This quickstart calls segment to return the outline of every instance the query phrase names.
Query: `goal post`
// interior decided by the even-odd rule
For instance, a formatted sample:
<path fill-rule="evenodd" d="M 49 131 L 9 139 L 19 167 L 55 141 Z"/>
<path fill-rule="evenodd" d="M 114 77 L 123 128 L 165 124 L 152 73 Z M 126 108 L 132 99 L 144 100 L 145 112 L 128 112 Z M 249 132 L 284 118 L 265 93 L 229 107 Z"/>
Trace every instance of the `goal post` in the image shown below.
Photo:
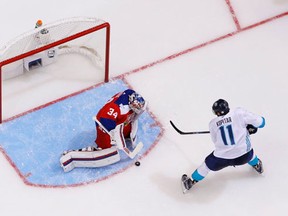
<path fill-rule="evenodd" d="M 84 58 L 89 60 L 91 65 L 95 65 L 95 71 L 83 76 L 87 76 L 86 80 L 89 80 L 88 85 L 92 86 L 96 84 L 98 80 L 102 82 L 109 82 L 109 66 L 110 32 L 110 24 L 100 19 L 88 17 L 74 17 L 72 18 L 64 19 L 53 23 L 40 26 L 20 36 L 6 44 L 0 51 L 0 123 L 3 123 L 3 87 L 6 83 L 10 83 L 28 74 L 32 78 L 28 81 L 33 82 L 33 74 L 36 71 L 44 71 L 48 74 L 56 70 L 60 71 L 57 75 L 58 77 L 60 72 L 65 71 L 65 67 L 73 63 L 75 58 L 79 59 Z M 60 63 L 62 56 L 67 56 L 71 56 L 76 55 L 81 57 L 74 57 L 74 59 L 65 59 L 66 63 Z M 66 69 L 70 77 L 74 73 L 71 69 Z M 71 90 L 67 90 L 65 94 L 75 93 Z M 55 68 L 55 65 L 61 65 L 62 69 Z M 83 71 L 91 69 L 84 68 L 80 73 L 84 73 Z M 66 95 L 58 95 L 59 99 Z M 12 116 L 5 116 L 4 119 L 10 118 Z M 34 84 L 35 87 L 41 82 Z M 56 100 L 57 95 L 52 99 Z M 77 65 L 82 65 L 81 61 Z M 15 111 L 15 115 L 20 114 Z M 72 78 L 75 80 L 76 75 Z"/>

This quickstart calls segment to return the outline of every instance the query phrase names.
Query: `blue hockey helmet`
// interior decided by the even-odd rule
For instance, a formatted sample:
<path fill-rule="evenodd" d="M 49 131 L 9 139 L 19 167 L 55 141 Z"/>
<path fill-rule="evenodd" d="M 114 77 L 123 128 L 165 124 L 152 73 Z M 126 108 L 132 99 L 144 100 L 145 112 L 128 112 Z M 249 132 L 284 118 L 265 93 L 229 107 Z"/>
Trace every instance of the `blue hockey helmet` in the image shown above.
<path fill-rule="evenodd" d="M 134 112 L 138 114 L 142 112 L 146 107 L 146 103 L 143 97 L 139 94 L 135 92 L 129 96 L 129 106 Z"/>
<path fill-rule="evenodd" d="M 227 101 L 223 99 L 218 99 L 217 101 L 213 103 L 212 109 L 215 115 L 219 116 L 226 115 L 230 110 L 229 105 Z"/>

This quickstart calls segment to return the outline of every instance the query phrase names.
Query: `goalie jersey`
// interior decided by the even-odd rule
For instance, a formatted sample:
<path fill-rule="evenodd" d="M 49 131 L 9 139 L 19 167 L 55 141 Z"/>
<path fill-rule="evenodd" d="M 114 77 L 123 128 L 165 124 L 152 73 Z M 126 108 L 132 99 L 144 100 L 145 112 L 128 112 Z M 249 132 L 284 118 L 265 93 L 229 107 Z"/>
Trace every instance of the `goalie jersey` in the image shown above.
<path fill-rule="evenodd" d="M 124 125 L 126 125 L 133 121 L 135 113 L 130 109 L 129 104 L 129 96 L 131 96 L 136 91 L 129 89 L 128 89 L 123 92 L 121 92 L 113 96 L 101 109 L 98 113 L 96 117 L 97 119 L 106 130 L 110 132 L 111 130 L 115 129 L 117 125 L 124 123 Z"/>

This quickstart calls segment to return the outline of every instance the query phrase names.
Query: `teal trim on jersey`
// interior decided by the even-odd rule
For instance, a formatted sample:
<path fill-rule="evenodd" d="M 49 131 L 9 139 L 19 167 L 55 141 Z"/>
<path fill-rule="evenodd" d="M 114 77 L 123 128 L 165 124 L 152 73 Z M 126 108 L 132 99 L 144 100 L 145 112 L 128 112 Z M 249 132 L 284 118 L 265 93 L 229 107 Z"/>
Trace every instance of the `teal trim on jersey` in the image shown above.
<path fill-rule="evenodd" d="M 249 165 L 254 166 L 257 164 L 258 164 L 259 159 L 258 159 L 257 155 L 254 159 L 248 162 Z"/>
<path fill-rule="evenodd" d="M 205 178 L 203 177 L 205 176 L 200 175 L 197 170 L 195 170 L 192 175 L 193 176 L 191 176 L 193 180 L 200 181 Z"/>
<path fill-rule="evenodd" d="M 266 122 L 264 117 L 262 117 L 262 124 L 257 128 L 263 128 L 265 126 Z"/>

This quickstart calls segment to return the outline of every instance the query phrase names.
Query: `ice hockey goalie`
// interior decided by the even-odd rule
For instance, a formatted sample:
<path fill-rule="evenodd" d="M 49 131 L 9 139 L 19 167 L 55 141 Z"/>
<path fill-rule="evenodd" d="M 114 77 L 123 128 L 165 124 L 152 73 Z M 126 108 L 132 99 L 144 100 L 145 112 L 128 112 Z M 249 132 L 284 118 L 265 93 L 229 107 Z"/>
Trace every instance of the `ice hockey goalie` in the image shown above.
<path fill-rule="evenodd" d="M 145 111 L 147 104 L 141 95 L 130 89 L 118 93 L 111 98 L 99 111 L 96 116 L 92 117 L 96 125 L 96 147 L 89 147 L 81 149 L 68 151 L 63 153 L 60 159 L 61 166 L 66 173 L 76 167 L 100 167 L 109 165 L 120 161 L 120 156 L 118 151 L 121 150 L 131 159 L 135 157 L 141 150 L 143 146 L 142 142 L 136 144 L 138 125 L 138 117 Z M 129 142 L 132 146 L 127 146 Z"/>

